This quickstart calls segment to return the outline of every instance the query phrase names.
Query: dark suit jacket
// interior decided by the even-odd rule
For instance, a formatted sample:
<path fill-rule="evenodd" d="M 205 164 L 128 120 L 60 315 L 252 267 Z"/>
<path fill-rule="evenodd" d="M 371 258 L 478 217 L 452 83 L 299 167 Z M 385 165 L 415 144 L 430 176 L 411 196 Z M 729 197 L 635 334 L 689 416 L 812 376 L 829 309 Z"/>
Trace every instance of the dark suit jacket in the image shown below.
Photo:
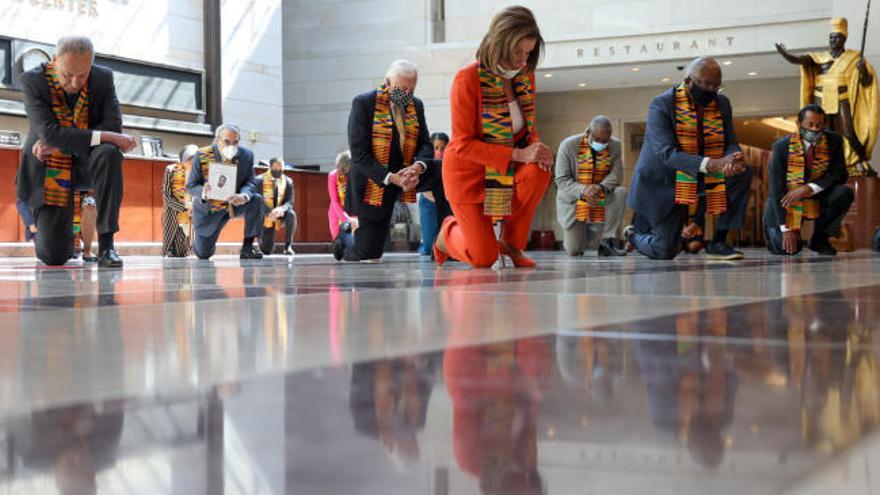
<path fill-rule="evenodd" d="M 288 211 L 293 211 L 293 182 L 291 178 L 286 176 L 283 176 L 286 182 L 286 186 L 284 195 L 280 202 L 276 199 L 276 207 L 281 207 Z M 256 177 L 255 190 L 262 193 L 263 189 L 263 183 L 265 175 L 263 174 Z M 277 190 L 273 193 L 277 195 Z"/>
<path fill-rule="evenodd" d="M 349 188 L 346 201 L 351 197 L 352 214 L 367 220 L 378 220 L 390 214 L 394 203 L 401 192 L 398 186 L 391 184 L 385 187 L 382 208 L 365 205 L 362 200 L 369 178 L 382 187 L 386 174 L 400 171 L 403 167 L 403 157 L 400 151 L 399 138 L 396 127 L 392 125 L 392 134 L 391 153 L 387 169 L 373 156 L 372 145 L 372 131 L 375 106 L 375 90 L 354 97 L 348 123 L 348 137 L 352 160 L 352 167 L 349 177 Z M 435 166 L 433 158 L 433 147 L 424 115 L 424 105 L 418 98 L 413 98 L 419 122 L 419 130 L 418 145 L 412 161 L 423 161 L 430 169 Z"/>
<path fill-rule="evenodd" d="M 115 90 L 113 74 L 110 69 L 97 65 L 93 66 L 88 80 L 89 100 L 89 130 L 61 126 L 53 112 L 48 84 L 45 77 L 45 64 L 21 74 L 25 108 L 29 124 L 29 133 L 24 145 L 19 169 L 16 181 L 18 198 L 26 202 L 30 207 L 35 208 L 42 206 L 44 202 L 43 187 L 45 175 L 45 163 L 38 161 L 31 151 L 37 139 L 74 155 L 74 166 L 75 170 L 81 167 L 91 151 L 91 139 L 93 131 L 103 131 L 122 132 L 122 116 Z"/>
<path fill-rule="evenodd" d="M 694 177 L 699 177 L 699 168 L 704 157 L 688 154 L 681 151 L 675 133 L 675 113 L 674 98 L 675 86 L 653 99 L 648 112 L 645 139 L 632 180 L 628 203 L 631 208 L 654 224 L 669 215 L 674 206 L 676 171 L 681 170 Z M 725 134 L 724 155 L 740 151 L 734 128 L 730 101 L 723 95 L 718 95 L 717 99 L 722 115 Z"/>
<path fill-rule="evenodd" d="M 769 226 L 778 227 L 784 224 L 786 217 L 786 210 L 781 205 L 781 200 L 788 191 L 787 172 L 788 148 L 790 144 L 791 136 L 786 136 L 773 143 L 768 175 L 768 198 L 764 221 Z M 825 190 L 834 185 L 841 185 L 846 183 L 848 179 L 848 174 L 845 163 L 842 137 L 834 132 L 826 131 L 828 141 L 830 158 L 829 168 L 822 177 L 814 181 L 810 181 Z"/>

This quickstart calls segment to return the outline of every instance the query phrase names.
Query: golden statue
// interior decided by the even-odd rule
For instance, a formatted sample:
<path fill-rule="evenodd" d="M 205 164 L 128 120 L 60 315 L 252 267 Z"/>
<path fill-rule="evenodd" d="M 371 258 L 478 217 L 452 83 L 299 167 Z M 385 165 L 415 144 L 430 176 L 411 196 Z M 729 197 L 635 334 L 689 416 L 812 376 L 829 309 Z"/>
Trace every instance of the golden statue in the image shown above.
<path fill-rule="evenodd" d="M 810 103 L 817 103 L 826 111 L 831 129 L 845 136 L 845 159 L 850 176 L 866 175 L 873 172 L 869 164 L 878 133 L 878 86 L 875 71 L 859 51 L 845 49 L 848 32 L 848 24 L 846 18 L 833 18 L 831 22 L 830 51 L 799 56 L 792 55 L 782 43 L 776 44 L 777 51 L 789 62 L 801 66 L 801 107 Z"/>

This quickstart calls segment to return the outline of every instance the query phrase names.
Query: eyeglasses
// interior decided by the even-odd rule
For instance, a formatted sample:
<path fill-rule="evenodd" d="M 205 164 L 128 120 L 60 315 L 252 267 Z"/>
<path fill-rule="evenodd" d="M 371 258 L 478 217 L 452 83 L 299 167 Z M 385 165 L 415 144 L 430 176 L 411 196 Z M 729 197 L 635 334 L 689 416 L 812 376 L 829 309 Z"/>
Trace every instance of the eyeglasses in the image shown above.
<path fill-rule="evenodd" d="M 709 82 L 698 79 L 694 77 L 691 77 L 691 81 L 696 85 L 702 89 L 709 91 L 715 91 L 719 93 L 724 92 L 724 87 L 722 83 L 713 84 Z"/>

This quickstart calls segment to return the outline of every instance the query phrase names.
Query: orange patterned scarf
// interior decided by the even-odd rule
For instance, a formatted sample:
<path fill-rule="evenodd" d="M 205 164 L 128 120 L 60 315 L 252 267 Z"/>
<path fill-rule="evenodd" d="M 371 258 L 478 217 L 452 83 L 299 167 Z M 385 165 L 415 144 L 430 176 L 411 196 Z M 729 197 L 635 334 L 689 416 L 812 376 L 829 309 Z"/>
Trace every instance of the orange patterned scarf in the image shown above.
<path fill-rule="evenodd" d="M 172 170 L 171 176 L 172 190 L 172 194 L 182 203 L 186 204 L 190 199 L 185 187 L 186 183 L 186 178 L 188 171 L 187 167 L 183 164 L 177 162 Z M 181 211 L 177 216 L 178 224 L 191 224 L 191 215 L 189 211 Z"/>
<path fill-rule="evenodd" d="M 512 147 L 514 143 L 513 124 L 509 106 L 504 91 L 504 80 L 481 65 L 479 69 L 481 96 L 480 107 L 482 138 L 484 142 Z M 485 191 L 484 214 L 496 220 L 510 215 L 512 211 L 513 185 L 515 170 L 511 165 L 506 175 L 502 175 L 490 167 L 486 167 L 485 178 Z M 512 81 L 514 91 L 524 117 L 529 135 L 536 136 L 535 121 L 535 97 L 534 82 L 530 76 L 521 72 Z"/>
<path fill-rule="evenodd" d="M 205 183 L 209 182 L 208 181 L 210 164 L 216 161 L 213 146 L 207 146 L 200 149 L 198 155 L 201 169 Z M 226 210 L 228 205 L 225 201 L 209 200 L 210 210 L 212 212 L 216 212 Z"/>
<path fill-rule="evenodd" d="M 372 130 L 372 149 L 374 158 L 387 168 L 390 161 L 394 122 L 392 116 L 390 98 L 390 88 L 383 82 L 377 89 Z M 411 165 L 418 145 L 419 130 L 419 122 L 414 103 L 412 100 L 407 107 L 404 121 L 405 131 L 405 137 L 400 135 L 399 140 L 403 138 L 403 152 L 404 167 Z M 363 199 L 365 203 L 372 206 L 381 207 L 383 202 L 384 188 L 369 179 Z M 409 203 L 416 203 L 416 195 L 415 191 L 403 192 L 403 201 Z"/>
<path fill-rule="evenodd" d="M 590 146 L 589 132 L 585 132 L 579 145 L 578 158 L 577 180 L 579 184 L 586 185 L 600 184 L 610 172 L 612 163 L 611 155 L 608 148 L 596 153 Z M 597 204 L 592 206 L 582 199 L 578 200 L 576 204 L 575 216 L 577 221 L 592 223 L 600 223 L 605 221 L 605 210 L 606 198 L 603 190 Z"/>
<path fill-rule="evenodd" d="M 345 174 L 338 173 L 336 179 L 336 184 L 337 192 L 340 204 L 344 209 L 345 202 L 345 198 L 347 190 L 347 175 Z"/>
<path fill-rule="evenodd" d="M 828 146 L 827 135 L 823 133 L 819 140 L 815 145 L 815 156 L 808 178 L 805 163 L 805 146 L 799 134 L 795 133 L 790 136 L 788 151 L 786 174 L 787 182 L 787 191 L 791 191 L 802 186 L 806 183 L 814 181 L 822 177 L 828 169 L 830 164 L 830 155 Z M 805 199 L 791 205 L 787 210 L 785 226 L 793 230 L 800 230 L 804 219 L 817 219 L 820 213 L 818 200 L 812 199 Z"/>
<path fill-rule="evenodd" d="M 718 103 L 714 101 L 703 109 L 702 128 L 702 149 L 700 149 L 700 138 L 697 134 L 700 124 L 697 111 L 689 99 L 685 85 L 681 83 L 675 90 L 675 134 L 682 152 L 716 159 L 724 156 L 724 147 L 725 133 L 722 116 Z M 727 208 L 726 189 L 724 173 L 705 174 L 705 185 L 707 214 L 714 215 L 724 214 Z M 675 204 L 687 205 L 695 211 L 697 204 L 697 179 L 681 171 L 676 171 Z"/>
<path fill-rule="evenodd" d="M 270 211 L 277 207 L 275 199 L 275 179 L 272 175 L 270 169 L 263 174 L 262 192 L 264 203 Z M 266 215 L 264 215 L 263 228 L 273 228 L 276 230 L 280 229 L 282 224 L 280 219 L 273 219 Z M 281 186 L 279 187 L 278 194 L 279 201 L 283 200 L 287 184 L 284 174 L 280 179 Z"/>
<path fill-rule="evenodd" d="M 81 129 L 88 129 L 88 89 L 86 84 L 80 91 L 74 109 L 70 108 L 66 95 L 58 79 L 54 62 L 45 65 L 45 75 L 49 88 L 52 110 L 61 127 L 75 127 Z M 72 171 L 73 159 L 70 154 L 59 151 L 49 157 L 46 162 L 44 184 L 44 194 L 45 204 L 49 206 L 68 207 L 70 203 L 70 194 L 72 187 Z"/>

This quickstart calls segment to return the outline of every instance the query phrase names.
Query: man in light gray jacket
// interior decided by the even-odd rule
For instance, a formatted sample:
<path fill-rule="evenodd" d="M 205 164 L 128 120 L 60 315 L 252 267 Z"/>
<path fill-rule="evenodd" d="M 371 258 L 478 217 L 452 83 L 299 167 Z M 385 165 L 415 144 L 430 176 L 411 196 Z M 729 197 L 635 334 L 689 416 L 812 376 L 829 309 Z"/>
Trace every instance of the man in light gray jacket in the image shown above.
<path fill-rule="evenodd" d="M 594 118 L 584 133 L 568 137 L 561 143 L 556 161 L 557 207 L 558 220 L 564 230 L 563 246 L 566 252 L 574 257 L 582 255 L 586 247 L 586 223 L 604 223 L 604 229 L 598 250 L 598 256 L 625 256 L 627 252 L 617 248 L 616 244 L 622 225 L 626 204 L 626 189 L 621 186 L 624 173 L 621 157 L 621 142 L 612 136 L 612 124 L 608 117 L 601 115 Z"/>

